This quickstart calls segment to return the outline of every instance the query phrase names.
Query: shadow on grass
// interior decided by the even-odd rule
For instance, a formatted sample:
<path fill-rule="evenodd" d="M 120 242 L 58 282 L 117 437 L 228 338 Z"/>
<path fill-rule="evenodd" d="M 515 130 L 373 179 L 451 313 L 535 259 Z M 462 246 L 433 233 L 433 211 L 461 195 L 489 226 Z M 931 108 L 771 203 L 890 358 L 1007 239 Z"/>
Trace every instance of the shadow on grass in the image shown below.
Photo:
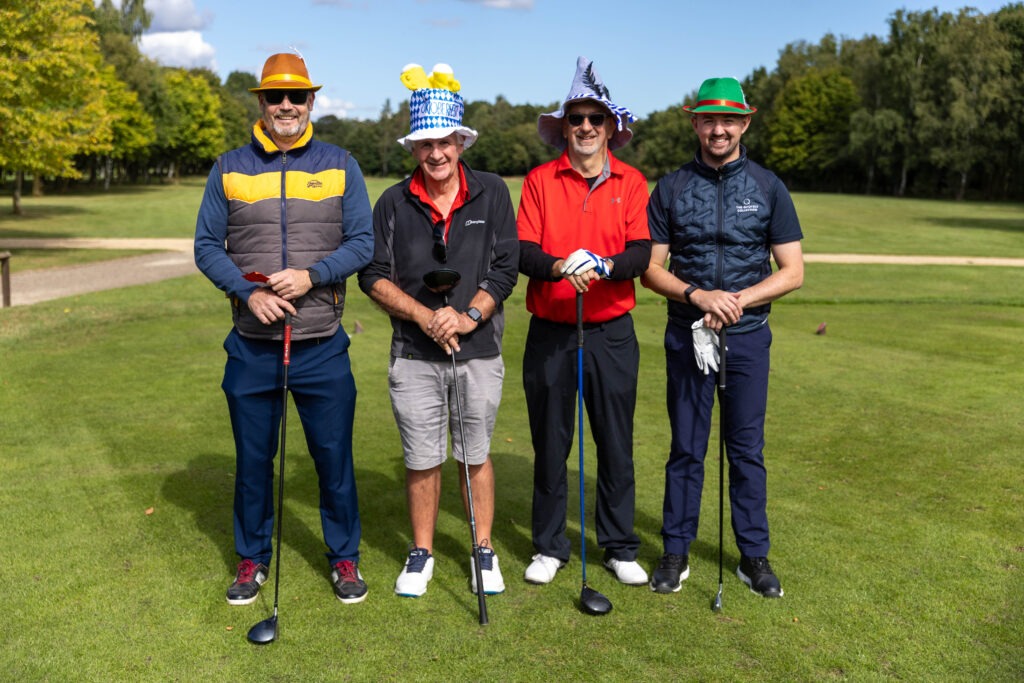
<path fill-rule="evenodd" d="M 1014 218 L 976 218 L 954 217 L 924 217 L 924 221 L 940 227 L 951 228 L 993 230 L 1015 233 L 1024 233 L 1024 219 Z"/>
<path fill-rule="evenodd" d="M 356 453 L 356 475 L 362 531 L 361 551 L 371 549 L 390 560 L 387 566 L 369 568 L 375 577 L 398 577 L 411 541 L 406 498 L 404 463 L 400 452 L 384 456 L 392 462 L 359 467 L 360 457 Z M 161 494 L 169 502 L 191 513 L 194 526 L 220 551 L 227 575 L 233 573 L 238 561 L 234 551 L 232 509 L 234 485 L 234 456 L 211 452 L 195 455 L 185 468 L 166 477 Z M 522 582 L 521 572 L 534 553 L 531 532 L 533 458 L 508 452 L 492 453 L 496 480 L 494 537 L 503 559 L 502 564 L 507 585 Z M 287 453 L 283 529 L 283 544 L 327 577 L 326 550 L 319 523 L 318 482 L 312 461 L 304 447 Z M 471 535 L 460 493 L 460 484 L 464 474 L 461 464 L 449 456 L 442 469 L 442 492 L 434 548 L 438 571 L 460 573 L 467 583 L 466 591 L 452 591 L 452 596 L 471 614 L 477 614 L 477 600 L 468 589 L 470 574 Z M 596 475 L 586 475 L 588 577 L 597 584 L 613 579 L 602 566 L 603 552 L 597 545 L 594 518 Z M 661 520 L 637 510 L 634 528 L 641 538 L 639 562 L 650 572 L 662 552 L 659 533 Z M 579 519 L 578 482 L 571 470 L 569 476 L 568 535 L 573 547 L 569 568 L 579 571 Z M 702 559 L 704 577 L 714 574 L 705 568 L 717 565 L 717 545 L 696 541 L 690 550 L 693 557 Z M 732 542 L 727 523 L 725 574 L 729 574 L 737 561 L 730 549 Z M 704 522 L 717 524 L 716 518 Z"/>

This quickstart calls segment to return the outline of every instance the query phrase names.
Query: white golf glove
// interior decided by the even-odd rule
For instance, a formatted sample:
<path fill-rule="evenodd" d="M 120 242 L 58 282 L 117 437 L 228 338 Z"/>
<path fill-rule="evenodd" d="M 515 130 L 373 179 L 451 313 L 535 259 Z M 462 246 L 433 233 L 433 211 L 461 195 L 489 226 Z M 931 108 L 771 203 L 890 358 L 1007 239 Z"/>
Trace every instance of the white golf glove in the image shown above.
<path fill-rule="evenodd" d="M 570 254 L 565 260 L 561 272 L 564 275 L 568 275 L 581 274 L 593 269 L 603 278 L 608 278 L 609 272 L 605 260 L 601 257 L 585 249 L 578 249 Z"/>
<path fill-rule="evenodd" d="M 710 370 L 719 371 L 719 335 L 711 329 L 705 327 L 702 319 L 695 322 L 692 326 L 692 333 L 694 350 L 697 366 L 707 376 Z"/>

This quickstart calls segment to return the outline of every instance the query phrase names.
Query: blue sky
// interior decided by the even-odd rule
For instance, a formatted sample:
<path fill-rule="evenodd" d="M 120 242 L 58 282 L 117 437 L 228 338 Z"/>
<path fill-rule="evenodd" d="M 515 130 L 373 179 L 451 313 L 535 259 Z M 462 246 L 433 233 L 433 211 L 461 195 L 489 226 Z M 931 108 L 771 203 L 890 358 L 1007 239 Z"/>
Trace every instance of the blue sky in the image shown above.
<path fill-rule="evenodd" d="M 147 55 L 168 66 L 209 67 L 224 78 L 234 69 L 259 75 L 267 55 L 296 48 L 305 58 L 313 80 L 324 85 L 316 98 L 314 118 L 326 114 L 375 119 L 389 98 L 393 108 L 410 94 L 398 79 L 403 65 L 415 61 L 429 72 L 437 62 L 449 62 L 467 100 L 493 100 L 500 94 L 514 104 L 560 102 L 568 92 L 578 54 L 592 58 L 616 103 L 629 107 L 638 117 L 679 104 L 705 77 L 722 76 L 744 77 L 758 67 L 773 68 L 780 49 L 799 39 L 815 44 L 827 33 L 854 38 L 888 35 L 887 20 L 896 9 L 954 11 L 968 4 L 987 14 L 1007 5 L 1009 1 L 944 2 L 940 1 L 834 0 L 733 0 L 729 2 L 674 0 L 223 0 L 145 0 L 155 20 L 140 44 Z"/>

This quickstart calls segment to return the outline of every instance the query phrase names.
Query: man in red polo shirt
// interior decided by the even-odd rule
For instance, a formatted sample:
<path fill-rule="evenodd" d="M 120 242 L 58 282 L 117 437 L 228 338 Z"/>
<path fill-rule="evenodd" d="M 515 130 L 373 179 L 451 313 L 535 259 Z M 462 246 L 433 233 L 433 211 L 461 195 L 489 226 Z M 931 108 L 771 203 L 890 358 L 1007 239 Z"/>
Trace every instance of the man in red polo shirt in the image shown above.
<path fill-rule="evenodd" d="M 570 557 L 570 544 L 566 536 L 567 478 L 566 462 L 572 445 L 576 395 L 576 293 L 583 292 L 584 354 L 584 399 L 597 449 L 596 527 L 598 544 L 604 548 L 604 564 L 623 584 L 642 585 L 648 581 L 645 570 L 636 562 L 639 540 L 634 531 L 633 425 L 640 351 L 629 312 L 635 305 L 634 280 L 649 264 L 651 247 L 646 212 L 649 191 L 643 174 L 615 158 L 610 152 L 632 139 L 627 124 L 636 120 L 628 109 L 615 105 L 589 59 L 580 56 L 570 92 L 558 111 L 540 116 L 537 130 L 544 141 L 564 151 L 559 158 L 531 170 L 524 182 L 517 222 L 520 244 L 520 272 L 530 277 L 526 302 L 531 318 L 523 362 L 524 386 L 535 453 L 532 534 L 536 552 L 524 575 L 529 583 L 548 584 Z"/>

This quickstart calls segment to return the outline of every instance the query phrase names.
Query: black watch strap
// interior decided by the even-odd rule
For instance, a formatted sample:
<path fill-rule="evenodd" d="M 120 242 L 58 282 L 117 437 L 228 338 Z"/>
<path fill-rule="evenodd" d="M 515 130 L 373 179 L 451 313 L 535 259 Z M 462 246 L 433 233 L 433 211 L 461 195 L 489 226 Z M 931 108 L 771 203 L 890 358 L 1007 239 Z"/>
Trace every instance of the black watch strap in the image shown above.
<path fill-rule="evenodd" d="M 312 267 L 306 268 L 313 286 L 318 286 L 321 282 L 321 278 L 318 272 Z"/>
<path fill-rule="evenodd" d="M 691 297 L 693 292 L 699 289 L 697 285 L 690 285 L 684 292 L 684 297 L 686 302 L 692 304 Z"/>
<path fill-rule="evenodd" d="M 475 307 L 471 307 L 466 311 L 466 315 L 473 321 L 478 324 L 482 321 L 482 315 L 480 311 Z"/>

